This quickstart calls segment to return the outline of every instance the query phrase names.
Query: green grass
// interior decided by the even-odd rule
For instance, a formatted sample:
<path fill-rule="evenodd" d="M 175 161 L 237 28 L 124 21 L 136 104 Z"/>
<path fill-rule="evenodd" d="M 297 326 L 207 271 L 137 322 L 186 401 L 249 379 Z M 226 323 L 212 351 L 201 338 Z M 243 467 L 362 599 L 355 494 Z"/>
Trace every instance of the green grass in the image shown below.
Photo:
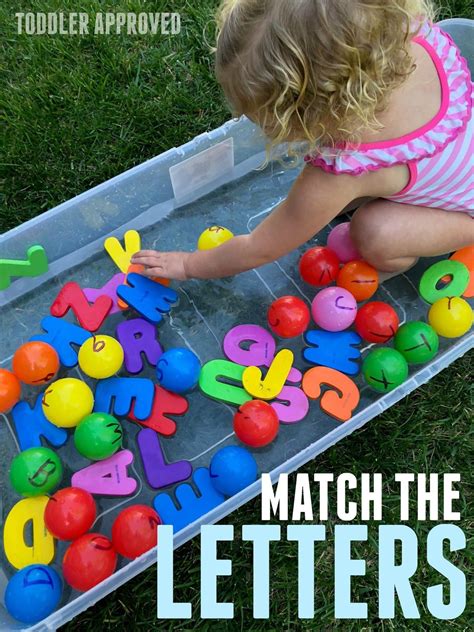
<path fill-rule="evenodd" d="M 218 0 L 132 1 L 111 2 L 63 0 L 32 0 L 27 4 L 4 0 L 0 6 L 1 48 L 0 106 L 6 131 L 0 167 L 1 190 L 0 227 L 4 231 L 151 157 L 221 124 L 230 117 L 212 74 L 212 58 L 202 33 L 212 42 L 211 16 Z M 420 565 L 415 580 L 415 592 L 422 617 L 420 621 L 405 621 L 398 611 L 395 621 L 377 621 L 377 570 L 376 525 L 370 525 L 370 541 L 355 548 L 367 561 L 368 577 L 356 587 L 354 598 L 370 602 L 368 622 L 335 621 L 333 617 L 333 577 L 332 534 L 336 521 L 333 514 L 327 525 L 328 545 L 317 545 L 317 619 L 310 623 L 297 620 L 296 547 L 284 541 L 273 549 L 271 619 L 265 623 L 252 620 L 251 547 L 238 539 L 222 551 L 233 559 L 234 577 L 220 581 L 219 599 L 235 602 L 235 620 L 229 623 L 199 620 L 199 539 L 184 545 L 175 556 L 176 597 L 191 601 L 196 615 L 191 622 L 156 623 L 155 568 L 149 570 L 65 626 L 68 630 L 99 629 L 240 630 L 426 630 L 468 630 L 471 618 L 468 612 L 454 622 L 437 622 L 426 611 L 425 588 L 441 580 L 425 561 L 426 535 L 432 523 L 410 522 L 420 540 Z M 468 355 L 348 439 L 329 450 L 303 469 L 308 472 L 382 472 L 384 477 L 385 523 L 398 523 L 397 496 L 392 483 L 394 472 L 461 472 L 463 480 L 461 492 L 462 529 L 467 533 L 472 526 L 472 420 L 474 415 L 472 383 L 473 355 Z M 14 13 L 19 10 L 48 11 L 60 8 L 65 11 L 180 11 L 183 15 L 183 34 L 175 37 L 29 37 L 16 35 Z M 242 524 L 260 522 L 258 499 L 230 516 L 238 535 Z M 460 15 L 471 17 L 469 0 L 444 0 L 441 18 Z M 458 554 L 455 561 L 467 572 L 467 554 Z"/>

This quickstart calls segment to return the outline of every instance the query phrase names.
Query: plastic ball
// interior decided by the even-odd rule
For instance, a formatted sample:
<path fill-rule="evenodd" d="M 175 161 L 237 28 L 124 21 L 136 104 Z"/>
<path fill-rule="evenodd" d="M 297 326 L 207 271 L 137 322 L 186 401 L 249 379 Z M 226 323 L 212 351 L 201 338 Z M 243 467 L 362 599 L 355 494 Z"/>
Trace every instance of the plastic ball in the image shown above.
<path fill-rule="evenodd" d="M 469 304 L 465 299 L 458 297 L 453 297 L 449 298 L 443 298 L 437 301 L 431 306 L 428 316 L 429 323 L 438 334 L 446 338 L 452 338 L 461 337 L 469 331 L 473 323 L 473 311 Z"/>
<path fill-rule="evenodd" d="M 52 535 L 59 540 L 74 540 L 87 532 L 92 526 L 96 517 L 96 505 L 92 496 L 88 491 L 75 487 L 68 487 L 59 490 L 50 498 L 46 506 L 44 514 L 44 520 L 47 528 Z"/>
<path fill-rule="evenodd" d="M 313 300 L 311 310 L 314 321 L 320 327 L 325 330 L 333 332 L 343 331 L 352 325 L 357 315 L 357 303 L 355 299 L 348 290 L 336 286 L 324 289 L 317 294 Z"/>
<path fill-rule="evenodd" d="M 0 413 L 8 412 L 19 400 L 21 395 L 21 385 L 19 380 L 14 373 L 5 369 L 0 369 Z"/>
<path fill-rule="evenodd" d="M 346 289 L 351 292 L 355 299 L 359 302 L 365 301 L 371 298 L 375 293 L 379 286 L 379 276 L 377 271 L 374 267 L 363 261 L 352 261 L 344 265 L 340 271 L 337 278 L 337 285 Z"/>
<path fill-rule="evenodd" d="M 15 573 L 10 579 L 6 587 L 4 598 L 5 606 L 10 615 L 17 620 L 27 624 L 34 624 L 48 617 L 58 606 L 62 593 L 62 582 L 57 572 L 49 566 L 41 564 L 33 564 L 25 567 Z"/>
<path fill-rule="evenodd" d="M 409 364 L 420 364 L 428 362 L 435 357 L 439 349 L 439 339 L 435 330 L 429 325 L 420 321 L 415 321 L 406 323 L 400 327 L 395 337 L 394 344 L 395 348 L 402 354 Z"/>
<path fill-rule="evenodd" d="M 358 334 L 366 341 L 372 343 L 385 343 L 391 340 L 395 335 L 399 327 L 399 318 L 393 307 L 386 303 L 379 301 L 373 301 L 366 304 L 359 308 L 355 321 L 355 328 Z"/>
<path fill-rule="evenodd" d="M 87 339 L 79 349 L 78 358 L 79 368 L 87 375 L 96 379 L 104 379 L 113 376 L 121 369 L 124 358 L 124 351 L 121 345 L 115 338 L 105 335 L 96 335 Z"/>
<path fill-rule="evenodd" d="M 350 234 L 350 222 L 346 222 L 341 224 L 340 224 L 333 229 L 328 236 L 327 245 L 331 250 L 335 252 L 341 262 L 343 263 L 363 259 L 354 244 Z"/>
<path fill-rule="evenodd" d="M 379 348 L 370 352 L 365 359 L 362 366 L 362 371 L 366 381 L 373 389 L 380 392 L 387 393 L 393 390 L 402 384 L 408 378 L 408 366 L 407 362 L 401 353 L 394 349 L 390 348 Z"/>
<path fill-rule="evenodd" d="M 50 345 L 44 342 L 38 341 L 32 341 L 21 345 L 14 354 L 12 362 L 12 370 L 23 383 L 31 385 L 39 385 L 47 383 L 55 377 L 59 369 L 60 364 L 59 357 L 55 349 Z"/>
<path fill-rule="evenodd" d="M 65 553 L 62 564 L 63 575 L 66 582 L 74 589 L 80 591 L 87 591 L 113 574 L 115 570 L 117 561 L 117 555 L 110 540 L 100 533 L 87 533 L 74 540 Z"/>
<path fill-rule="evenodd" d="M 298 297 L 290 296 L 285 296 L 279 298 L 271 304 L 267 314 L 267 318 L 270 328 L 274 333 L 282 338 L 292 338 L 303 334 L 306 330 L 310 322 L 310 310 L 304 301 Z"/>
<path fill-rule="evenodd" d="M 187 348 L 173 348 L 165 352 L 161 355 L 156 367 L 157 375 L 160 385 L 165 389 L 177 393 L 185 393 L 191 391 L 198 383 L 201 367 L 199 358 Z"/>
<path fill-rule="evenodd" d="M 212 458 L 210 463 L 209 472 L 213 486 L 224 495 L 229 497 L 236 494 L 254 482 L 257 478 L 258 468 L 254 456 L 246 449 L 239 446 L 227 446 L 217 451 Z"/>
<path fill-rule="evenodd" d="M 94 399 L 92 391 L 86 383 L 76 378 L 63 378 L 50 384 L 43 395 L 42 405 L 42 409 L 45 416 L 50 422 L 59 427 L 69 428 L 77 425 L 82 418 L 91 413 L 94 405 Z"/>
<path fill-rule="evenodd" d="M 122 446 L 123 431 L 121 425 L 117 419 L 110 414 L 102 413 L 92 413 L 81 420 L 75 429 L 74 434 L 74 440 L 75 446 L 79 453 L 91 460 L 100 460 L 105 459 L 113 455 Z"/>
<path fill-rule="evenodd" d="M 450 259 L 464 264 L 467 268 L 470 274 L 470 278 L 468 286 L 462 295 L 466 298 L 474 297 L 474 244 L 461 249 L 454 253 L 450 258 Z"/>
<path fill-rule="evenodd" d="M 112 527 L 112 542 L 115 550 L 124 557 L 130 559 L 134 559 L 156 546 L 157 542 L 157 528 L 161 521 L 157 513 L 150 507 L 146 505 L 133 505 L 121 511 L 116 518 Z"/>
<path fill-rule="evenodd" d="M 279 428 L 279 422 L 277 414 L 269 403 L 259 400 L 252 400 L 241 405 L 235 415 L 233 422 L 234 431 L 239 440 L 243 443 L 252 447 L 257 448 L 266 446 L 276 438 Z"/>
<path fill-rule="evenodd" d="M 221 245 L 234 237 L 233 233 L 225 227 L 219 226 L 211 226 L 202 232 L 199 238 L 197 246 L 199 250 L 207 250 L 215 248 Z"/>
<path fill-rule="evenodd" d="M 61 481 L 63 473 L 63 469 L 61 461 L 54 451 L 45 447 L 33 447 L 19 453 L 14 458 L 10 467 L 10 481 L 14 489 L 20 494 L 24 496 L 30 497 L 47 494 L 57 487 Z"/>
<path fill-rule="evenodd" d="M 308 284 L 319 287 L 323 287 L 335 281 L 339 271 L 339 258 L 333 251 L 326 247 L 314 247 L 304 253 L 299 264 L 299 271 L 302 278 Z"/>

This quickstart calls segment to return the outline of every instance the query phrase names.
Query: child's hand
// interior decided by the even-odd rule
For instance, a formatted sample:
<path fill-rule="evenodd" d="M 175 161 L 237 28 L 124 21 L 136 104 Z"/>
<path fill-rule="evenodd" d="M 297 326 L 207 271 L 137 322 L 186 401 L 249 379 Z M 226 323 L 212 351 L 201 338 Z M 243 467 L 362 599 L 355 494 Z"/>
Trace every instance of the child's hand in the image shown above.
<path fill-rule="evenodd" d="M 143 275 L 149 277 L 160 277 L 175 280 L 187 280 L 188 278 L 185 267 L 185 262 L 191 253 L 181 252 L 161 252 L 146 250 L 142 250 L 133 255 L 131 261 L 133 264 L 144 265 Z"/>

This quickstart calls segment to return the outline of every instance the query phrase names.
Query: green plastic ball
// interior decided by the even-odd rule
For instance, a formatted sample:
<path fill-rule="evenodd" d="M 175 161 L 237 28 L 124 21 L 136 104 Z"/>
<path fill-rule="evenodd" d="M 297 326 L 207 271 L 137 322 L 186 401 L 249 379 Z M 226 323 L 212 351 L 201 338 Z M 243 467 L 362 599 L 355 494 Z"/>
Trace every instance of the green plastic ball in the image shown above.
<path fill-rule="evenodd" d="M 92 413 L 84 418 L 75 429 L 74 436 L 74 441 L 77 451 L 87 458 L 93 460 L 100 460 L 105 459 L 111 456 L 121 447 L 123 434 L 121 425 L 116 418 L 111 415 L 104 413 Z"/>
<path fill-rule="evenodd" d="M 63 469 L 61 461 L 57 455 L 50 449 L 45 447 L 33 447 L 19 453 L 12 461 L 10 469 L 10 480 L 13 487 L 18 493 L 24 496 L 29 497 L 37 496 L 47 494 L 57 487 L 61 481 L 63 473 Z"/>
<path fill-rule="evenodd" d="M 401 353 L 409 364 L 421 364 L 431 361 L 436 355 L 439 349 L 439 337 L 435 330 L 429 325 L 421 321 L 407 322 L 399 328 L 394 340 L 394 345 L 397 351 Z"/>
<path fill-rule="evenodd" d="M 379 348 L 370 352 L 365 359 L 362 366 L 362 371 L 366 381 L 373 389 L 380 392 L 387 393 L 393 390 L 402 384 L 408 378 L 408 363 L 400 352 L 391 348 Z"/>

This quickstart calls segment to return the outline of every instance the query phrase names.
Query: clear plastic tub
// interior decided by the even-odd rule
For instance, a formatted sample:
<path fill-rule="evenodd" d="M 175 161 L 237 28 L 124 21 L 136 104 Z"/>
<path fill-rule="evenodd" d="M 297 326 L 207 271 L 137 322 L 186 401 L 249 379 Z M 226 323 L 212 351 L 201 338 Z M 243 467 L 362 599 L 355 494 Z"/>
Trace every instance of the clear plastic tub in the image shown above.
<path fill-rule="evenodd" d="M 102 248 L 105 236 L 121 236 L 129 228 L 139 229 L 145 247 L 164 249 L 192 249 L 202 229 L 212 223 L 219 223 L 238 233 L 250 230 L 286 195 L 298 171 L 273 163 L 263 170 L 256 170 L 264 158 L 264 144 L 259 132 L 246 120 L 231 122 L 179 148 L 171 150 L 75 198 L 3 235 L 0 240 L 1 257 L 22 258 L 30 244 L 41 243 L 47 252 L 51 270 L 40 278 L 15 280 L 7 291 L 0 293 L 0 365 L 8 368 L 14 349 L 41 330 L 40 323 L 61 286 L 72 279 L 84 287 L 100 287 L 117 271 Z M 215 358 L 223 358 L 222 341 L 227 331 L 237 324 L 250 323 L 265 326 L 266 307 L 276 295 L 295 294 L 311 299 L 313 294 L 300 281 L 296 265 L 303 248 L 276 263 L 231 279 L 208 282 L 190 282 L 178 288 L 180 303 L 159 327 L 159 339 L 164 348 L 187 345 L 205 362 Z M 458 340 L 443 340 L 435 361 L 412 371 L 406 383 L 383 397 L 365 388 L 360 375 L 355 379 L 362 391 L 361 402 L 352 420 L 342 424 L 327 416 L 314 401 L 306 419 L 296 424 L 282 425 L 276 442 L 255 454 L 260 471 L 269 471 L 274 481 L 280 473 L 293 471 L 400 400 L 474 346 L 473 331 Z M 220 447 L 237 443 L 232 433 L 232 407 L 208 399 L 198 391 L 189 395 L 190 411 L 178 420 L 175 436 L 161 440 L 167 460 L 189 459 L 194 467 L 208 466 L 213 453 Z M 30 628 L 12 620 L 1 605 L 0 610 L 0 629 L 54 630 L 155 562 L 157 552 L 151 551 L 131 563 L 121 559 L 116 574 L 83 595 L 66 587 L 59 609 L 44 621 Z M 100 513 L 93 529 L 109 535 L 112 520 L 122 508 L 139 501 L 151 505 L 157 493 L 145 481 L 135 437 L 140 428 L 129 420 L 122 420 L 126 433 L 124 446 L 136 454 L 132 472 L 141 482 L 134 496 L 125 498 L 96 497 Z M 426 319 L 428 307 L 419 297 L 417 287 L 422 271 L 433 262 L 425 261 L 405 275 L 385 283 L 374 298 L 390 302 L 404 320 Z M 0 459 L 1 507 L 3 522 L 11 507 L 19 500 L 8 481 L 9 464 L 18 450 L 10 417 L 4 414 L 0 429 Z M 259 481 L 175 534 L 176 547 L 198 534 L 200 525 L 216 522 L 259 493 Z M 172 170 L 172 182 L 169 169 L 225 140 L 225 160 L 212 160 L 213 152 L 190 162 L 194 182 L 183 197 L 175 184 L 186 181 L 189 171 Z M 65 466 L 63 485 L 68 485 L 72 472 L 90 463 L 76 452 L 70 439 L 58 452 Z M 7 561 L 2 548 L 0 555 L 0 595 L 14 570 Z M 291 341 L 289 347 L 295 351 L 296 366 L 303 370 L 310 368 L 301 357 L 303 340 Z M 123 314 L 110 315 L 101 331 L 113 334 Z M 54 566 L 59 570 L 65 545 L 57 542 Z M 328 228 L 315 238 L 313 243 L 325 244 Z M 31 403 L 37 394 L 29 390 L 24 398 Z M 154 370 L 148 367 L 141 375 L 154 378 Z M 80 375 L 77 368 L 63 374 Z"/>

